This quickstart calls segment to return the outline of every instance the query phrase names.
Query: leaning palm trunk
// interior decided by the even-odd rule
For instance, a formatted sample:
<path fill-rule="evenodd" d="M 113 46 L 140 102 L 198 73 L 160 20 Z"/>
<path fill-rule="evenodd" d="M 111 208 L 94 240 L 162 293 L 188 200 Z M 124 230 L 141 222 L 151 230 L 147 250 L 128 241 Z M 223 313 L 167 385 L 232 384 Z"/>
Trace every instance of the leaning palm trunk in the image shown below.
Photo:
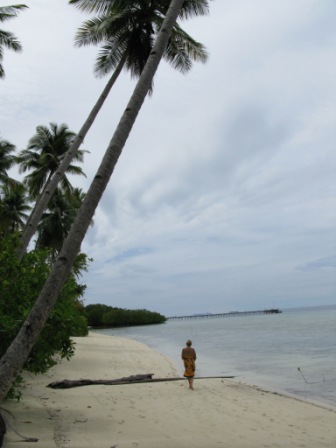
<path fill-rule="evenodd" d="M 180 11 L 184 0 L 172 0 L 158 37 L 125 111 L 122 116 L 115 132 L 103 158 L 99 168 L 60 252 L 53 266 L 49 276 L 29 315 L 5 354 L 0 361 L 0 402 L 4 399 L 14 380 L 28 358 L 31 350 L 39 336 L 57 299 L 59 293 L 72 267 L 75 258 L 79 250 L 97 206 L 108 183 L 120 155 L 151 85 L 155 73 L 167 44 L 171 31 Z"/>
<path fill-rule="evenodd" d="M 59 183 L 65 174 L 71 162 L 98 114 L 123 68 L 126 60 L 126 53 L 120 61 L 117 67 L 90 113 L 71 146 L 65 155 L 57 170 L 49 181 L 38 199 L 28 219 L 23 232 L 17 254 L 19 262 L 21 260 L 27 249 L 31 239 L 35 233 L 40 219 Z"/>

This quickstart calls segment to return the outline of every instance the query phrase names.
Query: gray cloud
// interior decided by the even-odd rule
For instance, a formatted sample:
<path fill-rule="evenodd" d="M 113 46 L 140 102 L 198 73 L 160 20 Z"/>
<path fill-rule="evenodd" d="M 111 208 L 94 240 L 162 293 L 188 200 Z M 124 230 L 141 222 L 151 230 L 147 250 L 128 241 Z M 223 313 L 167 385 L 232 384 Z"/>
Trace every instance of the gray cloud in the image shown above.
<path fill-rule="evenodd" d="M 306 263 L 302 266 L 297 269 L 304 271 L 308 271 L 324 269 L 333 269 L 336 275 L 335 268 L 336 270 L 336 256 L 332 256 L 330 257 L 326 257 L 311 261 Z M 335 282 L 336 284 L 336 279 Z"/>

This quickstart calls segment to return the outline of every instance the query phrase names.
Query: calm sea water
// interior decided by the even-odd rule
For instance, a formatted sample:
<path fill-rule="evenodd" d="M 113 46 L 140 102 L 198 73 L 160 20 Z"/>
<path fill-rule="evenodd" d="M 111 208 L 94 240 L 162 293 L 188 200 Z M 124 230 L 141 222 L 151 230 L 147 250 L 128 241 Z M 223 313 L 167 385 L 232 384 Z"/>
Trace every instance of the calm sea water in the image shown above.
<path fill-rule="evenodd" d="M 197 376 L 211 376 L 232 375 L 237 376 L 235 380 L 262 387 L 269 390 L 283 392 L 309 400 L 327 404 L 336 408 L 336 306 L 285 310 L 280 314 L 214 318 L 172 321 L 159 325 L 98 330 L 102 333 L 131 338 L 142 342 L 166 355 L 172 359 L 182 376 L 183 370 L 180 354 L 186 340 L 190 338 L 197 353 Z M 133 372 L 136 373 L 148 373 L 152 370 L 148 365 L 148 372 Z"/>

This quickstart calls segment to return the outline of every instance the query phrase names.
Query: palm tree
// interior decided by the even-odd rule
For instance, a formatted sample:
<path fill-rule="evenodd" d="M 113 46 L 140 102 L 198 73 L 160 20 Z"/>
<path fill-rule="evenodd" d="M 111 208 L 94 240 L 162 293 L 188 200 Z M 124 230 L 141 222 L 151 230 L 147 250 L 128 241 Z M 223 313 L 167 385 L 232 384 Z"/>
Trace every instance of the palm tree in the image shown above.
<path fill-rule="evenodd" d="M 76 215 L 85 197 L 85 195 L 81 189 L 77 188 L 72 189 L 72 191 L 63 192 L 60 188 L 57 188 L 52 197 L 48 205 L 48 208 L 42 216 L 41 220 L 37 228 L 37 235 L 36 248 L 51 248 L 53 257 L 55 257 L 61 248 L 66 237 L 69 232 Z"/>
<path fill-rule="evenodd" d="M 58 125 L 54 123 L 50 123 L 50 128 L 41 125 L 36 128 L 36 133 L 29 141 L 27 149 L 21 151 L 19 155 L 16 159 L 20 165 L 20 173 L 31 171 L 24 179 L 24 183 L 28 188 L 30 194 L 35 200 L 39 196 L 57 170 L 64 156 L 71 146 L 75 138 L 76 134 L 70 130 L 66 124 Z M 66 172 L 70 174 L 85 175 L 80 167 L 76 165 L 70 164 L 67 168 Z M 65 174 L 61 182 L 61 188 L 65 191 L 72 191 L 72 186 Z M 73 158 L 77 161 L 83 162 L 85 150 L 78 150 Z"/>
<path fill-rule="evenodd" d="M 22 230 L 28 215 L 27 214 L 30 210 L 29 199 L 24 185 L 18 182 L 14 182 L 12 183 L 7 183 L 0 186 L 0 237 L 2 237 L 9 233 Z"/>
<path fill-rule="evenodd" d="M 155 37 L 158 33 L 169 5 L 171 1 L 163 0 L 148 1 L 124 0 L 70 0 L 69 4 L 74 4 L 83 11 L 92 12 L 97 12 L 98 16 L 85 22 L 76 34 L 76 46 L 96 45 L 104 42 L 97 59 L 94 71 L 97 76 L 103 76 L 115 70 L 119 74 L 124 67 L 130 71 L 132 77 L 139 78 L 154 44 Z M 163 57 L 175 68 L 185 73 L 191 69 L 193 60 L 203 62 L 207 61 L 207 53 L 203 45 L 184 32 L 179 25 L 175 23 Z M 208 0 L 186 0 L 183 5 L 180 15 L 181 18 L 186 18 L 192 15 L 205 14 L 208 10 Z"/>
<path fill-rule="evenodd" d="M 19 261 L 21 259 L 28 245 L 32 235 L 36 232 L 37 227 L 44 210 L 47 206 L 55 190 L 49 192 L 48 188 L 50 183 L 75 139 L 77 135 L 70 130 L 66 124 L 58 125 L 54 123 L 50 123 L 50 129 L 45 126 L 37 126 L 35 135 L 30 139 L 27 149 L 21 151 L 19 155 L 15 158 L 20 165 L 20 173 L 31 171 L 25 178 L 24 183 L 28 189 L 32 199 L 36 201 L 33 209 L 26 223 L 21 240 L 22 241 L 27 233 L 27 228 L 32 229 L 33 233 L 29 238 L 24 250 L 20 252 Z M 40 214 L 38 212 L 38 221 L 32 227 L 30 224 L 32 217 L 37 216 L 35 212 L 39 205 L 38 198 L 44 195 L 46 203 Z M 69 162 L 66 167 L 65 172 L 71 174 L 85 175 L 80 167 Z M 60 179 L 60 183 L 62 190 L 72 192 L 72 186 L 65 173 Z M 72 158 L 79 162 L 83 161 L 85 150 L 77 150 Z"/>
<path fill-rule="evenodd" d="M 124 112 L 103 158 L 99 168 L 60 252 L 54 263 L 49 276 L 29 315 L 5 354 L 0 361 L 0 402 L 4 399 L 14 380 L 27 359 L 32 348 L 37 340 L 56 301 L 59 293 L 70 271 L 95 211 L 109 180 L 147 94 L 151 87 L 152 81 L 167 44 L 171 32 L 182 6 L 184 0 L 172 0 L 166 16 L 151 53 L 148 59 L 129 102 Z"/>
<path fill-rule="evenodd" d="M 17 162 L 16 157 L 12 154 L 16 148 L 13 144 L 8 141 L 3 139 L 0 136 L 0 184 L 6 184 L 9 182 L 14 182 L 14 180 L 10 178 L 8 174 L 8 170 L 12 168 Z"/>
<path fill-rule="evenodd" d="M 87 21 L 79 31 L 77 35 L 76 41 L 79 46 L 95 43 L 105 42 L 96 65 L 96 74 L 102 75 L 114 70 L 102 93 L 79 132 L 71 147 L 47 188 L 39 200 L 30 217 L 23 234 L 20 247 L 18 251 L 18 258 L 21 259 L 35 231 L 41 216 L 47 205 L 48 199 L 53 193 L 89 130 L 116 80 L 124 67 L 131 71 L 132 76 L 139 77 L 153 47 L 153 43 L 170 4 L 169 0 L 140 1 L 134 0 L 70 0 L 69 4 L 75 4 L 81 11 L 96 12 L 100 15 L 95 19 Z M 192 61 L 206 62 L 207 53 L 203 45 L 195 41 L 175 23 L 164 52 L 164 56 L 173 66 L 184 73 L 191 69 Z M 208 0 L 185 0 L 179 14 L 182 19 L 186 19 L 194 15 L 205 15 L 208 11 Z M 153 89 L 151 84 L 149 92 Z"/>
<path fill-rule="evenodd" d="M 15 36 L 15 35 L 10 32 L 5 31 L 0 29 L 0 78 L 4 78 L 5 72 L 2 65 L 3 55 L 3 47 L 7 48 L 14 51 L 19 52 L 22 50 L 22 46 Z M 0 23 L 18 16 L 19 11 L 27 7 L 26 5 L 20 4 L 21 5 L 5 6 L 0 6 Z"/>

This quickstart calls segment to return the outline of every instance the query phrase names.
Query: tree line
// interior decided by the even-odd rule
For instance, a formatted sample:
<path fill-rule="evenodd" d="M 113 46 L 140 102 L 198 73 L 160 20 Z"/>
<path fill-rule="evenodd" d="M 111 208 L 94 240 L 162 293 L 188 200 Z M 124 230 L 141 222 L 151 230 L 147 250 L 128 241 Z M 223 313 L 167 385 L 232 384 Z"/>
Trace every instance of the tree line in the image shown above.
<path fill-rule="evenodd" d="M 150 2 L 131 0 L 69 0 L 70 4 L 85 12 L 98 14 L 84 23 L 76 35 L 76 45 L 101 45 L 95 69 L 98 76 L 113 72 L 112 76 L 79 132 L 73 134 L 65 124 L 40 125 L 25 149 L 15 154 L 16 147 L 5 139 L 0 140 L 0 204 L 1 212 L 0 231 L 1 257 L 0 261 L 1 303 L 1 316 L 8 312 L 9 319 L 0 318 L 1 341 L 5 341 L 0 351 L 0 402 L 6 397 L 24 367 L 37 372 L 44 371 L 55 362 L 55 354 L 65 357 L 72 356 L 73 348 L 69 335 L 85 333 L 85 315 L 81 298 L 86 286 L 78 284 L 78 278 L 88 265 L 88 256 L 80 252 L 81 244 L 92 221 L 93 216 L 147 94 L 153 91 L 153 78 L 162 57 L 184 74 L 190 70 L 193 61 L 206 62 L 207 56 L 205 48 L 185 32 L 175 20 L 208 13 L 208 0 L 154 0 Z M 97 172 L 87 192 L 83 192 L 70 185 L 66 173 L 85 174 L 74 162 L 83 162 L 85 151 L 79 148 L 116 80 L 124 68 L 139 80 L 107 148 Z M 5 77 L 2 63 L 4 47 L 18 52 L 23 48 L 14 35 L 0 29 L 0 77 Z M 0 7 L 0 23 L 15 17 L 26 5 L 15 5 L 8 7 Z M 8 171 L 17 163 L 21 174 L 27 173 L 22 182 L 11 178 Z M 113 317 L 110 310 L 104 318 L 113 322 Z M 55 344 L 50 344 L 55 335 Z M 57 337 L 56 330 L 62 332 Z M 62 340 L 66 342 L 57 345 Z"/>
<path fill-rule="evenodd" d="M 91 304 L 86 306 L 85 307 L 85 314 L 89 326 L 94 327 L 116 327 L 142 325 L 157 324 L 166 322 L 166 317 L 157 312 L 149 311 L 145 309 L 138 309 L 132 310 L 109 306 L 102 304 Z"/>

